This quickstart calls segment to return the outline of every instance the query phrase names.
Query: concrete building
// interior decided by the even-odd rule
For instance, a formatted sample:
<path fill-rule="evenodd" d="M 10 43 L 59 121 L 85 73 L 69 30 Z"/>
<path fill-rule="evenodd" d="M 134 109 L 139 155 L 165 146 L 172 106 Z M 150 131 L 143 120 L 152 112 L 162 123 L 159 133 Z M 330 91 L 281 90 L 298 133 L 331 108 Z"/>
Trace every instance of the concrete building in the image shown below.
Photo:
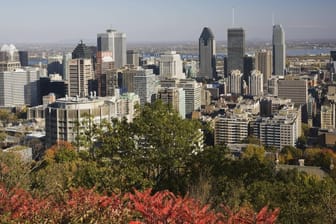
<path fill-rule="evenodd" d="M 216 70 L 216 44 L 214 35 L 210 28 L 206 27 L 204 27 L 200 37 L 199 40 L 199 73 L 198 77 L 200 78 L 211 79 L 216 78 L 217 75 Z"/>
<path fill-rule="evenodd" d="M 249 78 L 249 91 L 250 95 L 259 97 L 263 96 L 263 78 L 263 74 L 259 71 L 257 70 L 253 70 L 250 77 Z"/>
<path fill-rule="evenodd" d="M 64 80 L 68 80 L 69 76 L 69 63 L 68 65 L 69 60 L 73 59 L 72 58 L 72 54 L 70 53 L 66 53 L 64 54 L 63 55 L 63 59 L 62 63 L 63 67 L 63 75 L 62 79 Z"/>
<path fill-rule="evenodd" d="M 185 92 L 185 111 L 186 115 L 191 115 L 192 112 L 195 111 L 199 110 L 201 107 L 201 91 L 202 87 L 201 83 L 196 82 L 195 80 L 191 80 L 183 79 L 184 80 L 180 80 L 178 84 L 177 82 L 177 87 L 182 88 Z"/>
<path fill-rule="evenodd" d="M 293 107 L 291 108 L 285 108 L 278 113 L 278 114 L 273 117 L 259 117 L 254 121 L 250 123 L 251 130 L 253 135 L 259 139 L 263 145 L 267 146 L 271 146 L 275 147 L 280 150 L 285 146 L 294 146 L 298 138 L 301 134 L 301 109 L 296 109 Z"/>
<path fill-rule="evenodd" d="M 88 86 L 89 80 L 93 79 L 93 68 L 91 59 L 72 59 L 68 61 L 69 74 L 68 83 L 68 95 L 71 97 L 79 96 L 82 97 L 88 96 L 89 90 Z"/>
<path fill-rule="evenodd" d="M 182 88 L 172 87 L 168 87 L 166 88 L 160 88 L 158 92 L 158 99 L 162 100 L 162 102 L 163 102 L 170 105 L 172 108 L 180 114 L 181 118 L 185 118 L 186 113 L 185 112 L 185 107 L 186 109 L 185 102 L 185 93 L 183 89 Z"/>
<path fill-rule="evenodd" d="M 291 99 L 293 103 L 304 105 L 306 105 L 308 101 L 308 89 L 307 80 L 291 79 L 293 80 L 279 80 L 278 83 L 278 97 L 283 98 L 287 98 Z"/>
<path fill-rule="evenodd" d="M 245 139 L 248 135 L 248 132 L 249 120 L 246 116 L 234 115 L 233 114 L 230 116 L 220 116 L 215 119 L 215 129 L 214 133 L 215 139 L 215 145 L 233 144 L 237 143 L 241 143 L 241 141 Z"/>
<path fill-rule="evenodd" d="M 321 105 L 320 115 L 321 129 L 327 129 L 327 130 L 331 129 L 335 129 L 336 125 L 335 116 L 335 104 L 334 102 L 330 102 L 327 104 Z"/>
<path fill-rule="evenodd" d="M 127 52 L 126 45 L 126 35 L 125 33 L 117 32 L 114 34 L 115 42 L 114 40 L 115 48 L 115 62 L 114 64 L 115 68 L 119 68 L 127 64 L 127 59 L 126 50 Z"/>
<path fill-rule="evenodd" d="M 139 66 L 139 59 L 140 57 L 139 52 L 138 52 L 134 50 L 127 50 L 127 64 L 130 65 Z"/>
<path fill-rule="evenodd" d="M 236 70 L 240 70 L 243 74 L 244 72 L 244 65 L 245 45 L 245 32 L 243 28 L 229 28 L 228 31 L 228 35 L 227 39 L 228 43 L 228 57 L 227 61 L 228 69 L 228 73 L 231 73 L 231 71 Z"/>
<path fill-rule="evenodd" d="M 285 38 L 285 34 L 283 29 L 281 25 L 274 25 L 273 28 L 272 44 L 273 46 L 273 75 L 283 75 L 285 74 L 286 66 L 285 68 L 286 62 L 286 51 Z"/>
<path fill-rule="evenodd" d="M 228 82 L 229 89 L 229 93 L 237 95 L 241 95 L 242 93 L 242 78 L 243 74 L 239 71 L 241 70 L 233 70 L 233 71 L 229 73 Z"/>
<path fill-rule="evenodd" d="M 21 67 L 20 62 L 19 53 L 15 46 L 11 44 L 9 45 L 4 44 L 0 49 L 0 72 L 4 72 L 9 71 L 9 72 L 14 71 L 19 68 Z"/>
<path fill-rule="evenodd" d="M 278 84 L 279 78 L 276 76 L 272 76 L 269 80 L 268 78 L 267 85 L 267 93 L 270 95 L 274 96 L 278 96 Z"/>
<path fill-rule="evenodd" d="M 39 88 L 38 82 L 40 77 L 39 69 L 37 68 L 28 67 L 25 69 L 17 69 L 14 71 L 6 71 L 0 72 L 0 106 L 10 107 L 13 106 L 21 106 L 26 105 L 35 106 L 40 103 Z"/>
<path fill-rule="evenodd" d="M 266 91 L 268 78 L 269 79 L 270 79 L 272 74 L 272 51 L 264 49 L 263 50 L 257 51 L 255 57 L 255 69 L 260 71 L 263 75 L 264 85 L 264 91 Z"/>
<path fill-rule="evenodd" d="M 85 98 L 69 97 L 57 99 L 55 103 L 48 105 L 45 111 L 46 137 L 46 145 L 49 147 L 61 140 L 61 141 L 76 142 L 78 134 L 82 132 L 89 127 L 78 126 L 78 122 L 80 122 L 87 118 L 87 116 L 91 116 L 94 123 L 100 123 L 104 120 L 109 121 L 113 118 L 122 119 L 120 118 L 126 117 L 130 123 L 133 119 L 135 113 L 134 106 L 139 103 L 139 98 L 134 94 L 128 94 L 120 97 L 94 98 L 96 97 Z"/>
<path fill-rule="evenodd" d="M 160 56 L 160 77 L 162 78 L 166 78 L 170 79 L 174 78 L 177 79 L 181 79 L 185 78 L 185 76 L 183 72 L 183 64 L 180 55 L 175 52 L 177 51 L 168 51 L 170 52 L 166 52 Z"/>
<path fill-rule="evenodd" d="M 108 51 L 112 53 L 113 62 L 115 58 L 114 52 L 115 53 L 115 37 L 116 30 L 109 29 L 105 31 L 107 32 L 105 33 L 101 33 L 97 34 L 97 51 L 100 52 L 104 52 Z"/>
<path fill-rule="evenodd" d="M 135 93 L 139 96 L 140 100 L 140 104 L 143 105 L 146 103 L 152 103 L 155 98 L 155 96 L 157 93 L 158 88 L 158 84 L 157 79 L 155 74 L 153 74 L 153 70 L 149 69 L 137 69 L 136 74 L 133 78 L 134 92 Z"/>

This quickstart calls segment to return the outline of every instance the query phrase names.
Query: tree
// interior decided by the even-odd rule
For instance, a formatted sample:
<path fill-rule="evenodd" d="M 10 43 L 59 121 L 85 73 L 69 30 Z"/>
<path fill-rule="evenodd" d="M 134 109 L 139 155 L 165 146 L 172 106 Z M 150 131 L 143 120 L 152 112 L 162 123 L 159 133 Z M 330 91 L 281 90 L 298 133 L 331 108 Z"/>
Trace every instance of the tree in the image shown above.
<path fill-rule="evenodd" d="M 258 160 L 263 161 L 265 157 L 265 150 L 263 146 L 260 146 L 249 144 L 245 150 L 244 150 L 243 154 L 243 158 L 249 158 L 256 157 Z"/>

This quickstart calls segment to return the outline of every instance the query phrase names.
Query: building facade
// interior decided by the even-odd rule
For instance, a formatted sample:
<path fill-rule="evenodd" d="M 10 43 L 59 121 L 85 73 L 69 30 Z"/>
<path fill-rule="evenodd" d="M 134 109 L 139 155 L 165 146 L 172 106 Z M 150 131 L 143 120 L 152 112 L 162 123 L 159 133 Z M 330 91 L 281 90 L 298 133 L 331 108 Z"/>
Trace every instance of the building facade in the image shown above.
<path fill-rule="evenodd" d="M 78 59 L 72 59 L 68 61 L 69 78 L 68 79 L 68 95 L 72 97 L 78 96 L 83 97 L 88 96 L 89 94 L 89 80 L 93 80 L 93 70 L 92 63 L 91 59 L 86 59 L 80 58 Z"/>
<path fill-rule="evenodd" d="M 284 75 L 286 67 L 285 68 L 286 60 L 286 51 L 285 38 L 285 34 L 283 29 L 281 25 L 274 25 L 273 28 L 272 44 L 273 46 L 273 75 Z"/>
<path fill-rule="evenodd" d="M 160 56 L 160 77 L 163 78 L 171 79 L 173 78 L 177 79 L 181 79 L 185 78 L 183 72 L 183 64 L 180 55 L 175 52 L 177 51 L 169 51 L 171 52 L 166 52 Z"/>
<path fill-rule="evenodd" d="M 263 79 L 263 75 L 260 71 L 256 70 L 253 70 L 250 77 L 249 78 L 249 91 L 250 95 L 259 97 L 263 96 L 263 88 L 264 90 L 263 83 L 264 85 Z"/>
<path fill-rule="evenodd" d="M 203 30 L 199 39 L 199 78 L 203 78 L 210 79 L 216 78 L 216 47 L 215 37 L 214 37 L 213 33 L 210 28 L 206 27 Z"/>
<path fill-rule="evenodd" d="M 234 70 L 240 70 L 243 74 L 244 72 L 244 65 L 245 45 L 245 32 L 243 28 L 232 28 L 228 29 L 228 35 L 227 39 L 228 43 L 228 51 L 227 49 L 228 57 L 227 61 L 228 71 L 226 72 L 230 73 Z"/>

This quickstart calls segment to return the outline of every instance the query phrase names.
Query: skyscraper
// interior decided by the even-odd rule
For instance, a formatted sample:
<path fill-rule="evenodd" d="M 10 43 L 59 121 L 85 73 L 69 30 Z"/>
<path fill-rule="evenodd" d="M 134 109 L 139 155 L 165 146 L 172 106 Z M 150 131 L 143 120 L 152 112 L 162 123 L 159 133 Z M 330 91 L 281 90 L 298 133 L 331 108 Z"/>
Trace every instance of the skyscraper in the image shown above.
<path fill-rule="evenodd" d="M 283 29 L 281 25 L 274 25 L 273 28 L 273 36 L 272 40 L 273 48 L 273 75 L 284 75 L 285 73 L 286 53 L 285 38 L 285 34 Z"/>
<path fill-rule="evenodd" d="M 115 37 L 114 44 L 115 42 L 115 68 L 119 68 L 127 64 L 126 45 L 126 35 L 125 33 L 117 32 L 114 37 Z"/>
<path fill-rule="evenodd" d="M 134 50 L 127 50 L 127 64 L 130 65 L 139 66 L 139 52 L 138 52 Z"/>
<path fill-rule="evenodd" d="M 97 51 L 100 52 L 112 52 L 112 59 L 114 62 L 114 66 L 115 68 L 119 68 L 127 64 L 126 57 L 126 34 L 124 33 L 118 32 L 115 30 L 109 29 L 104 33 L 97 34 Z"/>
<path fill-rule="evenodd" d="M 182 61 L 180 55 L 178 54 L 174 51 L 169 51 L 171 52 L 166 52 L 162 55 L 160 57 L 160 76 L 163 78 L 170 78 L 182 79 L 184 78 Z"/>
<path fill-rule="evenodd" d="M 138 95 L 140 99 L 140 104 L 143 105 L 147 103 L 151 103 L 154 98 L 154 95 L 157 94 L 157 86 L 156 75 L 154 74 L 152 69 L 140 69 L 136 71 L 136 75 L 133 77 L 134 93 Z"/>
<path fill-rule="evenodd" d="M 24 67 L 29 65 L 28 62 L 28 51 L 19 51 L 19 58 L 21 66 L 22 66 Z"/>
<path fill-rule="evenodd" d="M 200 37 L 199 40 L 199 69 L 200 67 L 199 76 L 201 78 L 212 79 L 216 77 L 216 44 L 214 36 L 210 28 L 206 27 L 204 27 Z"/>
<path fill-rule="evenodd" d="M 259 70 L 263 75 L 264 84 L 264 88 L 267 87 L 267 82 L 270 77 L 271 77 L 272 71 L 272 52 L 269 50 L 263 49 L 263 50 L 256 52 L 255 59 L 255 66 L 256 70 Z"/>
<path fill-rule="evenodd" d="M 244 71 L 244 65 L 245 45 L 245 33 L 243 28 L 229 28 L 228 31 L 228 51 L 227 49 L 228 55 L 228 63 L 227 61 L 228 67 L 228 73 L 231 73 L 232 70 L 238 70 L 243 73 Z"/>
<path fill-rule="evenodd" d="M 77 96 L 84 97 L 88 96 L 89 91 L 89 87 L 88 86 L 89 80 L 93 79 L 93 74 L 92 63 L 91 59 L 77 58 L 79 59 L 72 59 L 68 61 L 68 68 L 69 72 L 68 83 L 68 95 L 73 97 Z"/>
<path fill-rule="evenodd" d="M 255 96 L 259 96 L 257 97 L 263 96 L 263 75 L 260 71 L 256 70 L 254 70 L 251 72 L 251 76 L 249 78 L 249 83 L 250 95 Z"/>
<path fill-rule="evenodd" d="M 18 50 L 17 50 L 15 46 L 11 44 L 9 45 L 4 44 L 1 48 L 0 51 L 0 72 L 3 71 L 16 71 L 14 70 L 21 67 L 20 63 Z"/>
<path fill-rule="evenodd" d="M 241 70 L 233 70 L 233 71 L 229 73 L 229 92 L 236 95 L 241 95 L 242 93 L 242 78 L 243 74 L 239 71 Z"/>

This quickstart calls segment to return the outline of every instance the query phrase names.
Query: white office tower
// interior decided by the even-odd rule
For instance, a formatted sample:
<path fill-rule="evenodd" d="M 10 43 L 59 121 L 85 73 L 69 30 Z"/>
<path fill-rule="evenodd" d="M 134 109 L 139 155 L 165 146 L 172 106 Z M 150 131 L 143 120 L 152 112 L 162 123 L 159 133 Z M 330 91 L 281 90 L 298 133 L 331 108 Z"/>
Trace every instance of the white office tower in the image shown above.
<path fill-rule="evenodd" d="M 62 60 L 63 68 L 63 80 L 68 80 L 69 74 L 69 62 L 72 58 L 72 54 L 70 53 L 67 53 L 63 54 L 63 62 Z"/>
<path fill-rule="evenodd" d="M 183 64 L 180 55 L 175 52 L 177 51 L 168 51 L 170 52 L 165 52 L 164 54 L 160 56 L 160 74 L 161 78 L 165 78 L 172 79 L 172 78 L 177 79 L 181 79 L 185 78 L 185 75 L 183 73 Z"/>
<path fill-rule="evenodd" d="M 152 103 L 157 93 L 158 85 L 156 75 L 154 74 L 152 69 L 140 69 L 136 71 L 136 76 L 135 74 L 133 82 L 134 88 L 134 93 L 138 95 L 139 95 L 140 100 L 140 104 L 143 105 L 146 103 Z"/>
<path fill-rule="evenodd" d="M 196 111 L 200 109 L 201 107 L 201 97 L 202 85 L 194 80 L 186 80 L 184 79 L 177 83 L 177 87 L 182 88 L 185 92 L 185 107 L 186 107 L 185 111 L 186 115 L 190 115 L 193 111 Z"/>
<path fill-rule="evenodd" d="M 126 65 L 127 61 L 126 46 L 126 35 L 125 33 L 117 32 L 118 31 L 111 29 L 109 29 L 104 33 L 97 34 L 97 51 L 100 52 L 110 52 L 112 53 L 111 57 L 114 62 L 114 66 L 115 68 L 119 68 L 125 65 Z"/>
<path fill-rule="evenodd" d="M 242 77 L 243 75 L 240 70 L 234 70 L 229 73 L 228 81 L 229 89 L 229 93 L 236 95 L 241 95 L 242 93 Z"/>
<path fill-rule="evenodd" d="M 278 96 L 278 84 L 279 78 L 277 76 L 273 76 L 269 79 L 268 80 L 268 94 L 274 96 Z"/>
<path fill-rule="evenodd" d="M 68 61 L 69 76 L 68 81 L 68 95 L 72 97 L 78 96 L 80 97 L 84 97 L 89 95 L 88 90 L 88 81 L 92 79 L 93 79 L 93 68 L 91 59 L 72 59 Z"/>
<path fill-rule="evenodd" d="M 259 97 L 263 96 L 263 75 L 260 71 L 256 70 L 253 70 L 250 77 L 249 78 L 249 91 L 250 95 Z"/>
<path fill-rule="evenodd" d="M 13 106 L 21 106 L 25 105 L 34 106 L 39 105 L 39 90 L 38 86 L 39 76 L 39 68 L 26 67 L 26 69 L 17 69 L 14 71 L 8 71 L 0 72 L 0 106 L 10 107 Z"/>
<path fill-rule="evenodd" d="M 181 118 L 185 118 L 185 92 L 182 88 L 172 87 L 169 87 L 165 88 L 160 88 L 158 92 L 158 99 L 163 100 L 161 101 L 169 105 L 176 111 L 180 114 Z"/>
<path fill-rule="evenodd" d="M 13 71 L 16 69 L 20 68 L 21 66 L 20 64 L 19 53 L 15 46 L 11 44 L 9 45 L 4 44 L 0 49 L 0 72 L 9 71 Z"/>
<path fill-rule="evenodd" d="M 274 25 L 273 28 L 273 36 L 272 40 L 273 48 L 273 75 L 284 75 L 285 73 L 286 54 L 285 35 L 284 31 L 281 25 Z"/>
<path fill-rule="evenodd" d="M 267 82 L 270 77 L 271 79 L 272 71 L 272 51 L 270 50 L 263 49 L 261 50 L 256 52 L 255 59 L 255 69 L 260 71 L 263 75 L 264 84 L 265 92 L 267 87 Z"/>
<path fill-rule="evenodd" d="M 119 68 L 127 64 L 127 60 L 126 37 L 126 33 L 116 32 L 114 36 L 115 40 L 114 38 L 115 49 L 114 47 L 115 53 L 115 62 L 114 64 L 115 68 Z"/>
<path fill-rule="evenodd" d="M 215 39 L 213 33 L 210 28 L 206 27 L 204 27 L 200 37 L 199 40 L 199 77 L 202 78 L 211 79 L 216 78 L 216 44 Z"/>

